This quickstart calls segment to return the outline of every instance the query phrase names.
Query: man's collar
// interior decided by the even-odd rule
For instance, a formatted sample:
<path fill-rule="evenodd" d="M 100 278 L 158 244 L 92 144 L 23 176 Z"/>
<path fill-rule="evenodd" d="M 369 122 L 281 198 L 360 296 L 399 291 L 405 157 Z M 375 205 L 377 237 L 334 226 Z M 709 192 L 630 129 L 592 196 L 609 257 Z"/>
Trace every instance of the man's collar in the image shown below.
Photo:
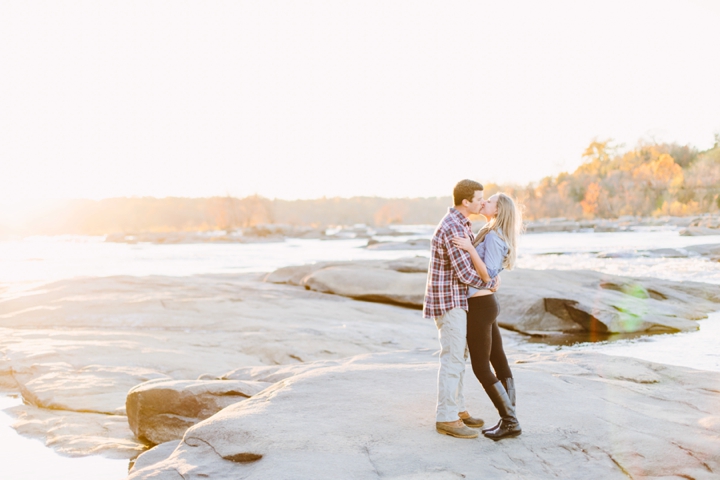
<path fill-rule="evenodd" d="M 456 209 L 453 207 L 449 207 L 448 212 L 449 213 L 455 216 L 458 220 L 459 221 L 465 224 L 471 224 L 470 220 L 461 213 Z"/>

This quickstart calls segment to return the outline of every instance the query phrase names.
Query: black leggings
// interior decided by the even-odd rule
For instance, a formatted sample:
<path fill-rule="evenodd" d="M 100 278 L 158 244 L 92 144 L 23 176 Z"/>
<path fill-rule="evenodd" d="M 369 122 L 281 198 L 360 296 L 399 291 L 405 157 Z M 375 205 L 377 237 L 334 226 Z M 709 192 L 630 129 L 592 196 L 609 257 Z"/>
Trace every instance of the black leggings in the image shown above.
<path fill-rule="evenodd" d="M 469 308 L 467 319 L 467 342 L 471 359 L 473 371 L 485 390 L 498 382 L 498 377 L 502 379 L 511 378 L 512 376 L 502 344 L 502 338 L 496 321 L 499 310 L 495 294 L 468 298 Z M 490 367 L 491 363 L 495 373 L 494 375 Z"/>

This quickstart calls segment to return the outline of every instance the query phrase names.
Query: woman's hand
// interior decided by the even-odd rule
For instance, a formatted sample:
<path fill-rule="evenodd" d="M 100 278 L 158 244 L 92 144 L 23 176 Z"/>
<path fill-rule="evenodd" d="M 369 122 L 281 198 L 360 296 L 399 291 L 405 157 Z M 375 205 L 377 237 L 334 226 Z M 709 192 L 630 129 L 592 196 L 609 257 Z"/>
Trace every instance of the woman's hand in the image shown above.
<path fill-rule="evenodd" d="M 455 236 L 457 237 L 452 238 L 452 242 L 458 247 L 469 252 L 474 250 L 472 243 L 467 235 L 461 237 Z"/>

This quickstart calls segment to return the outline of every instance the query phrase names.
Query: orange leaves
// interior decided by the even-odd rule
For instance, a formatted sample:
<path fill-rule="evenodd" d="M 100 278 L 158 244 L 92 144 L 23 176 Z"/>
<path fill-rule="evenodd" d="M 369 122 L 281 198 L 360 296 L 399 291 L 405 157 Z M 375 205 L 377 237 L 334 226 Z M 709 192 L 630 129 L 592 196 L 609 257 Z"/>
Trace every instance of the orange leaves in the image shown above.
<path fill-rule="evenodd" d="M 600 197 L 602 191 L 602 187 L 596 182 L 592 182 L 588 187 L 586 191 L 584 199 L 581 201 L 581 205 L 584 215 L 591 218 L 595 216 L 598 211 L 598 205 Z"/>
<path fill-rule="evenodd" d="M 660 154 L 657 158 L 641 164 L 633 170 L 632 175 L 635 180 L 641 182 L 647 187 L 653 189 L 674 189 L 678 188 L 682 185 L 684 177 L 682 168 L 676 164 L 673 158 L 668 154 Z"/>
<path fill-rule="evenodd" d="M 667 154 L 662 154 L 656 161 L 652 163 L 653 172 L 656 180 L 664 183 L 668 185 L 675 182 L 682 182 L 683 176 L 682 168 L 676 164 L 673 158 Z"/>

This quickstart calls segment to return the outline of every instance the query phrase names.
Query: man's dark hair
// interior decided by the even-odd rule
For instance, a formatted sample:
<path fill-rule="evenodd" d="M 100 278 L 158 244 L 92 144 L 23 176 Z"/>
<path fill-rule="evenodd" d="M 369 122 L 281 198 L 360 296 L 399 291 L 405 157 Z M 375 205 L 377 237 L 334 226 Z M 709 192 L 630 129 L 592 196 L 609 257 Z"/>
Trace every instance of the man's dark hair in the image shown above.
<path fill-rule="evenodd" d="M 483 191 L 484 189 L 483 185 L 478 182 L 468 179 L 464 179 L 457 183 L 453 190 L 453 195 L 454 205 L 458 206 L 462 204 L 462 200 L 472 201 L 474 197 L 475 191 Z"/>

